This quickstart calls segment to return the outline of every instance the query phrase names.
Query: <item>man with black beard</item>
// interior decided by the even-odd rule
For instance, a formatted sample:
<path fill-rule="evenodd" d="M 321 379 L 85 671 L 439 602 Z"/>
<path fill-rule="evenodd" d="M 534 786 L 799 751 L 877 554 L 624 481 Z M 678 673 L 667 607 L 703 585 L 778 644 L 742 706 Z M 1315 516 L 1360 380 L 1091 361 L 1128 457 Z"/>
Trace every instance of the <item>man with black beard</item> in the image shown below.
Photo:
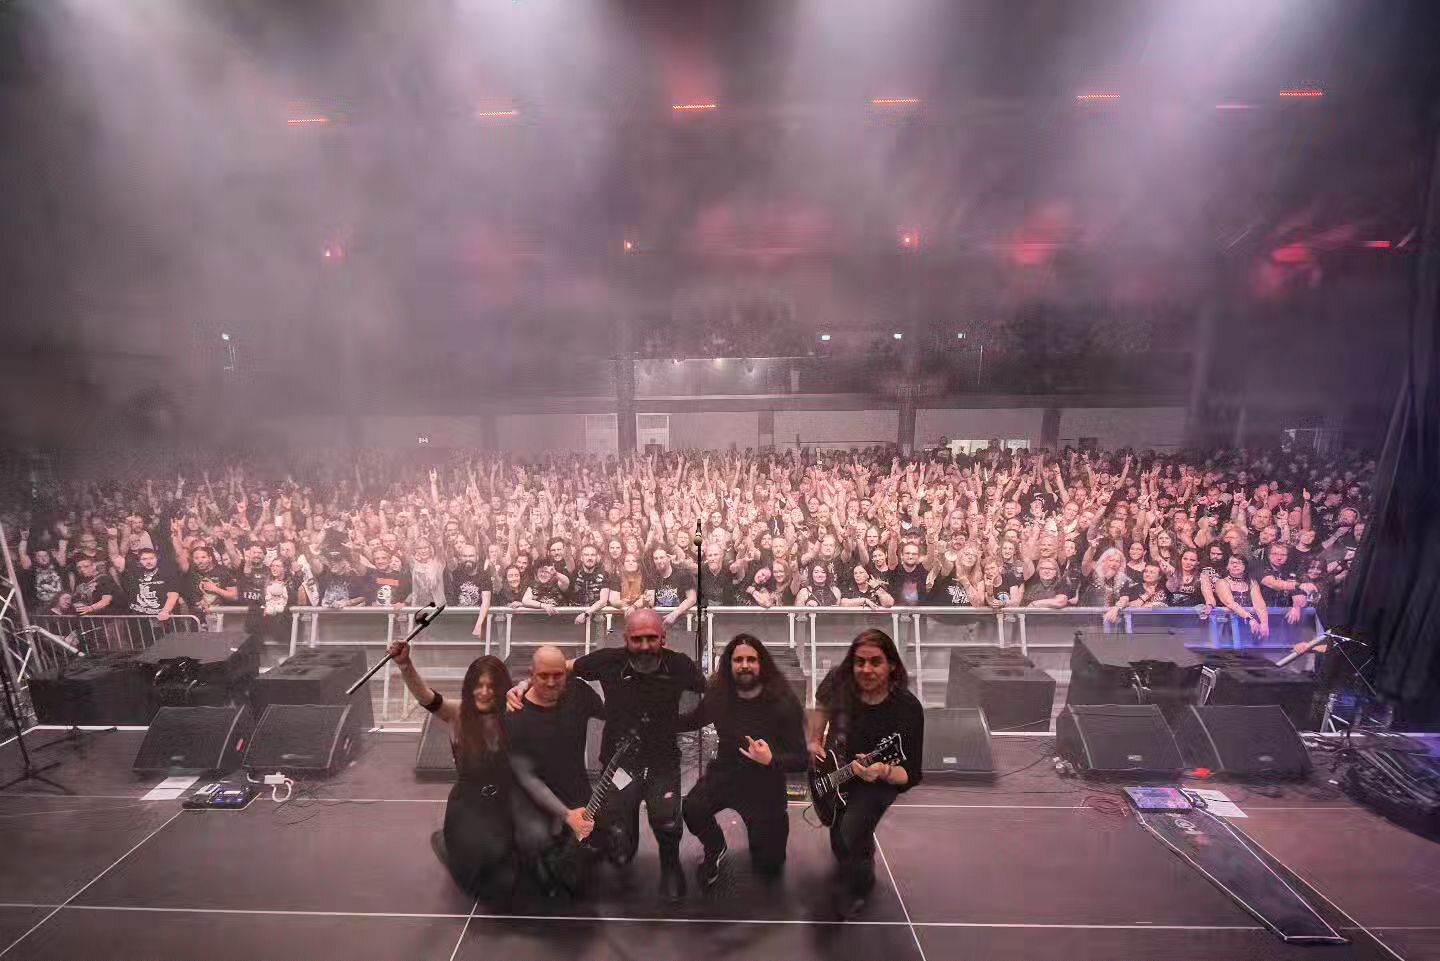
<path fill-rule="evenodd" d="M 240 595 L 233 572 L 228 568 L 215 563 L 213 552 L 208 547 L 198 546 L 191 550 L 188 560 L 184 554 L 179 555 L 179 564 L 183 573 L 182 584 L 182 597 L 193 613 L 202 615 L 212 606 L 237 603 Z"/>
<path fill-rule="evenodd" d="M 446 572 L 446 598 L 449 605 L 463 607 L 480 607 L 472 632 L 473 636 L 483 638 L 487 619 L 492 600 L 493 583 L 490 572 L 480 564 L 478 547 L 464 543 L 459 549 L 457 563 Z"/>
<path fill-rule="evenodd" d="M 680 790 L 680 755 L 676 739 L 681 711 L 694 711 L 704 690 L 704 677 L 689 656 L 665 648 L 665 628 L 659 615 L 652 609 L 635 609 L 626 616 L 625 647 L 598 649 L 566 664 L 578 678 L 601 682 L 606 712 L 600 759 L 607 764 L 620 743 L 631 735 L 639 739 L 622 764 L 612 792 L 596 820 L 596 831 L 601 833 L 612 861 L 623 866 L 633 858 L 639 843 L 639 808 L 643 801 L 659 851 L 662 895 L 671 903 L 683 899 L 686 887 L 678 850 L 683 833 Z M 511 690 L 508 700 L 511 710 L 520 710 L 530 685 L 526 680 Z"/>
<path fill-rule="evenodd" d="M 124 594 L 126 613 L 154 616 L 161 623 L 169 620 L 179 599 L 175 577 L 160 567 L 158 555 L 152 548 L 141 548 L 135 555 L 135 564 L 128 563 L 125 555 L 121 554 L 117 537 L 113 533 L 109 539 L 111 562 L 120 573 L 122 590 Z"/>
<path fill-rule="evenodd" d="M 707 889 L 718 880 L 727 852 L 726 840 L 714 814 L 726 808 L 734 809 L 746 824 L 752 865 L 759 875 L 773 880 L 783 870 L 789 833 L 785 774 L 807 769 L 803 708 L 761 641 L 743 632 L 729 641 L 709 682 L 699 710 L 682 719 L 682 727 L 716 726 L 718 741 L 717 755 L 685 798 L 683 807 L 684 823 L 704 845 L 704 856 L 697 871 L 701 885 Z"/>

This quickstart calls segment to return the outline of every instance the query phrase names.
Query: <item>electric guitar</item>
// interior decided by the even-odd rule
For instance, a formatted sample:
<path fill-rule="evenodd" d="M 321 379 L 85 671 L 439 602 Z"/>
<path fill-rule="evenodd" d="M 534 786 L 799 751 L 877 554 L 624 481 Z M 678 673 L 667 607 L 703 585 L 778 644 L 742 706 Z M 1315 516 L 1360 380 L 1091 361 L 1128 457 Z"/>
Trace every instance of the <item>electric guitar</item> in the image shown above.
<path fill-rule="evenodd" d="M 834 751 L 829 751 L 824 759 L 817 759 L 808 776 L 810 796 L 813 807 L 822 824 L 829 826 L 833 822 L 838 809 L 846 805 L 846 792 L 845 785 L 857 776 L 849 762 L 840 760 Z M 856 759 L 863 766 L 881 762 L 892 764 L 906 760 L 901 737 L 898 733 L 892 733 L 881 740 L 874 750 Z"/>
<path fill-rule="evenodd" d="M 590 837 L 580 841 L 567 823 L 560 838 L 539 857 L 540 874 L 556 891 L 575 898 L 585 890 L 594 862 L 601 851 L 590 843 Z M 593 788 L 590 798 L 584 809 L 584 818 L 592 822 L 612 790 L 616 776 L 622 763 L 638 742 L 638 736 L 630 735 L 621 741 Z"/>

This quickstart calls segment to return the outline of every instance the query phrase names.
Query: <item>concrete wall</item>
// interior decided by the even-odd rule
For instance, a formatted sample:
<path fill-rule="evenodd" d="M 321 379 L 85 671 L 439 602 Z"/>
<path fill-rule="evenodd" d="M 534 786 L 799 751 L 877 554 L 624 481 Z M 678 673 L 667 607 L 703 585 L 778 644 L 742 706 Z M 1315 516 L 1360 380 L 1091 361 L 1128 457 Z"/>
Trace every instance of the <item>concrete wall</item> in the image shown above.
<path fill-rule="evenodd" d="M 732 445 L 741 450 L 758 447 L 759 412 L 753 411 L 733 412 L 682 412 L 669 414 L 669 449 L 729 449 Z"/>
<path fill-rule="evenodd" d="M 1137 449 L 1171 450 L 1183 445 L 1186 411 L 1181 407 L 1141 407 L 1135 408 L 1093 407 L 1089 408 L 1068 408 L 1062 411 L 1060 423 L 1060 445 L 1077 443 L 1081 437 L 1096 437 L 1102 450 L 1129 447 Z"/>
<path fill-rule="evenodd" d="M 916 442 L 919 447 L 933 446 L 942 436 L 952 439 L 1028 439 L 1033 446 L 1039 446 L 1044 408 L 969 408 L 919 409 L 916 413 Z"/>
<path fill-rule="evenodd" d="M 507 414 L 497 416 L 497 445 L 500 450 L 521 454 L 538 454 L 580 452 L 585 449 L 585 425 L 584 414 Z"/>
<path fill-rule="evenodd" d="M 479 448 L 483 446 L 483 418 L 478 416 L 420 415 L 416 416 L 366 416 L 359 420 L 361 445 L 368 448 L 412 448 L 417 446 L 419 437 L 428 437 L 431 447 L 454 447 Z"/>
<path fill-rule="evenodd" d="M 896 442 L 898 427 L 898 410 L 782 410 L 776 409 L 775 414 L 774 444 L 779 448 L 794 447 L 797 436 L 803 445 L 829 445 L 864 446 Z"/>

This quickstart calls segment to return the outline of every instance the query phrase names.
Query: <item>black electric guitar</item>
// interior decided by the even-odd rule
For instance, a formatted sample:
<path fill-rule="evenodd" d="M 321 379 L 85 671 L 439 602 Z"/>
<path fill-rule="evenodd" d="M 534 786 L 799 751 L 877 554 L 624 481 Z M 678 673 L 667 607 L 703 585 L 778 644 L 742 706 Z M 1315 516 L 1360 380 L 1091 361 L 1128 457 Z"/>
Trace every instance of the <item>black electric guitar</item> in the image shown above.
<path fill-rule="evenodd" d="M 580 841 L 567 823 L 561 836 L 539 859 L 540 875 L 557 892 L 573 897 L 579 896 L 585 889 L 594 864 L 600 852 L 597 846 L 590 844 L 590 837 Z M 638 737 L 631 735 L 621 741 L 593 788 L 590 798 L 584 809 L 584 818 L 592 822 L 613 788 L 616 775 L 622 763 L 638 742 Z"/>
<path fill-rule="evenodd" d="M 837 810 L 846 804 L 845 785 L 853 778 L 857 777 L 849 761 L 840 761 L 834 751 L 829 751 L 824 759 L 816 759 L 809 773 L 809 788 L 812 805 L 821 822 L 827 826 L 833 823 Z M 901 737 L 898 733 L 892 733 L 881 740 L 874 750 L 856 759 L 862 766 L 878 763 L 894 764 L 906 760 Z"/>

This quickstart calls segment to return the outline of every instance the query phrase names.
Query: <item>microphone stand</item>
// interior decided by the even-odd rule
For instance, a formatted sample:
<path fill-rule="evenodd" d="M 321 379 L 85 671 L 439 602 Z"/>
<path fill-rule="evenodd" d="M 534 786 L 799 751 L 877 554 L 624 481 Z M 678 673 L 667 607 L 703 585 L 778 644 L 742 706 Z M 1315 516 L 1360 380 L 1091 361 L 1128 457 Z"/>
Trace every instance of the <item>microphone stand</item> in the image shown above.
<path fill-rule="evenodd" d="M 703 517 L 697 521 L 693 542 L 696 552 L 697 565 L 696 604 L 696 662 L 701 666 L 702 674 L 708 677 L 712 668 L 707 655 L 706 642 L 708 635 L 707 629 L 708 603 L 704 589 L 705 563 L 703 548 Z M 704 763 L 704 728 L 694 731 L 696 751 L 696 767 L 697 777 L 703 773 Z"/>
<path fill-rule="evenodd" d="M 414 627 L 405 638 L 404 642 L 408 643 L 438 618 L 446 608 L 444 604 L 437 606 L 432 602 L 414 614 Z M 386 655 L 378 662 L 364 675 L 348 688 L 346 692 L 347 697 L 352 696 L 361 687 L 367 683 L 378 671 L 392 660 L 394 655 L 387 651 Z"/>
<path fill-rule="evenodd" d="M 68 795 L 75 794 L 71 789 L 45 776 L 44 772 L 59 766 L 60 762 L 56 761 L 37 766 L 32 759 L 24 738 L 24 729 L 16 702 L 10 674 L 10 658 L 7 652 L 0 652 L 0 688 L 3 692 L 3 701 L 5 712 L 15 731 L 15 740 L 22 760 L 21 773 L 0 785 L 0 792 L 27 781 L 37 781 Z M 0 637 L 0 643 L 6 642 Z"/>

